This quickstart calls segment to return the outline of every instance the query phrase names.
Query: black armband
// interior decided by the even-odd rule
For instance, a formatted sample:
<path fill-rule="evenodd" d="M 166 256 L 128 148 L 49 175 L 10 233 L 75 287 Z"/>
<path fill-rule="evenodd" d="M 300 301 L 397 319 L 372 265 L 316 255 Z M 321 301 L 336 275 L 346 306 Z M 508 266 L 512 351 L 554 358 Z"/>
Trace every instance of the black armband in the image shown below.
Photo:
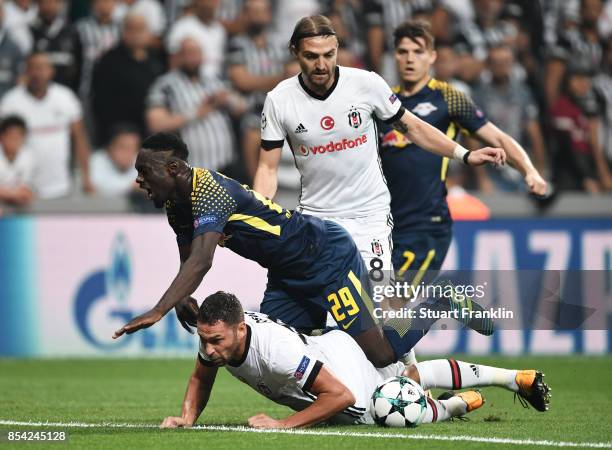
<path fill-rule="evenodd" d="M 282 140 L 273 140 L 275 141 L 261 139 L 261 146 L 263 150 L 268 151 L 277 148 L 282 148 L 284 143 L 284 139 Z"/>

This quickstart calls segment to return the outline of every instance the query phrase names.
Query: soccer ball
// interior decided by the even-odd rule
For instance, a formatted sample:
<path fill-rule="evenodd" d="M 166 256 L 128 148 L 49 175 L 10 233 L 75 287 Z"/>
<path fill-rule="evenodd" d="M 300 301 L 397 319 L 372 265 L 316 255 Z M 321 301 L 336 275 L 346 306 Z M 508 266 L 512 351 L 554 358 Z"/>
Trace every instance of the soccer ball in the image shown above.
<path fill-rule="evenodd" d="M 381 426 L 390 427 L 415 427 L 419 425 L 424 418 L 427 404 L 425 394 L 420 385 L 411 379 L 406 377 L 397 376 L 385 380 L 377 387 L 372 396 L 371 401 L 371 409 L 376 423 Z"/>

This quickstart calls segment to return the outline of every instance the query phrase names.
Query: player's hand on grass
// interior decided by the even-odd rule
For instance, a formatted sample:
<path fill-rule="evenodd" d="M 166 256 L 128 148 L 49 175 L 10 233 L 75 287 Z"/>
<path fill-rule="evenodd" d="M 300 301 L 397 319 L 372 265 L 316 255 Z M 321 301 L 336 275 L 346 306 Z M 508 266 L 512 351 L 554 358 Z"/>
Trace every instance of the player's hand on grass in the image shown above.
<path fill-rule="evenodd" d="M 270 417 L 265 414 L 261 413 L 248 419 L 248 425 L 254 428 L 267 429 L 274 429 L 287 428 L 282 421 L 277 420 Z"/>
<path fill-rule="evenodd" d="M 192 426 L 192 424 L 182 417 L 169 416 L 164 419 L 159 428 L 187 428 Z"/>
<path fill-rule="evenodd" d="M 506 152 L 501 148 L 485 147 L 480 149 L 470 152 L 467 158 L 468 165 L 473 166 L 478 166 L 489 163 L 497 166 L 501 166 L 505 164 L 506 160 Z"/>
<path fill-rule="evenodd" d="M 158 322 L 163 316 L 163 314 L 155 309 L 153 309 L 133 319 L 121 328 L 113 333 L 113 339 L 117 339 L 124 334 L 131 334 L 141 329 L 147 328 Z"/>
<path fill-rule="evenodd" d="M 190 333 L 194 334 L 195 332 L 192 327 L 196 327 L 197 325 L 198 305 L 196 300 L 192 297 L 187 297 L 178 303 L 175 307 L 175 311 L 178 319 L 182 327 Z"/>
<path fill-rule="evenodd" d="M 540 175 L 536 170 L 527 174 L 524 179 L 530 193 L 539 196 L 545 196 L 548 191 L 548 187 L 547 183 Z"/>

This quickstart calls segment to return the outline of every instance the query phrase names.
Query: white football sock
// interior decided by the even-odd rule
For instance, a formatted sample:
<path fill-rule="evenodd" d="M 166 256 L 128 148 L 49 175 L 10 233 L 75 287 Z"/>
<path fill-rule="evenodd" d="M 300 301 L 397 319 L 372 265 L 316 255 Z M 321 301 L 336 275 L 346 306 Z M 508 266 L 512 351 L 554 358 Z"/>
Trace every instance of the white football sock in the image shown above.
<path fill-rule="evenodd" d="M 420 384 L 424 390 L 435 388 L 451 389 L 456 390 L 464 388 L 474 387 L 498 386 L 516 392 L 518 389 L 515 379 L 517 371 L 487 366 L 448 359 L 440 359 L 420 362 L 416 364 L 420 379 Z"/>
<path fill-rule="evenodd" d="M 444 421 L 454 417 L 461 416 L 467 413 L 467 404 L 459 397 L 454 396 L 447 400 L 435 400 L 427 397 L 427 409 L 424 418 L 421 423 L 430 423 Z"/>

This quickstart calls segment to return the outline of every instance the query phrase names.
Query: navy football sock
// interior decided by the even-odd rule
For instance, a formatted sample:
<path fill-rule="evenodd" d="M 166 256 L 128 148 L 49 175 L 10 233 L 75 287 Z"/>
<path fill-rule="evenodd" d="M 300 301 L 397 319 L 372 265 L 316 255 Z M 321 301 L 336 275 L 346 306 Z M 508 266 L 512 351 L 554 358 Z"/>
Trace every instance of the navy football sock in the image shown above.
<path fill-rule="evenodd" d="M 411 310 L 414 317 L 408 318 L 394 318 L 385 321 L 383 325 L 383 332 L 387 340 L 395 352 L 396 359 L 400 358 L 414 347 L 418 341 L 424 337 L 431 327 L 438 319 L 435 313 L 437 310 L 435 302 L 430 301 L 426 301 Z"/>

